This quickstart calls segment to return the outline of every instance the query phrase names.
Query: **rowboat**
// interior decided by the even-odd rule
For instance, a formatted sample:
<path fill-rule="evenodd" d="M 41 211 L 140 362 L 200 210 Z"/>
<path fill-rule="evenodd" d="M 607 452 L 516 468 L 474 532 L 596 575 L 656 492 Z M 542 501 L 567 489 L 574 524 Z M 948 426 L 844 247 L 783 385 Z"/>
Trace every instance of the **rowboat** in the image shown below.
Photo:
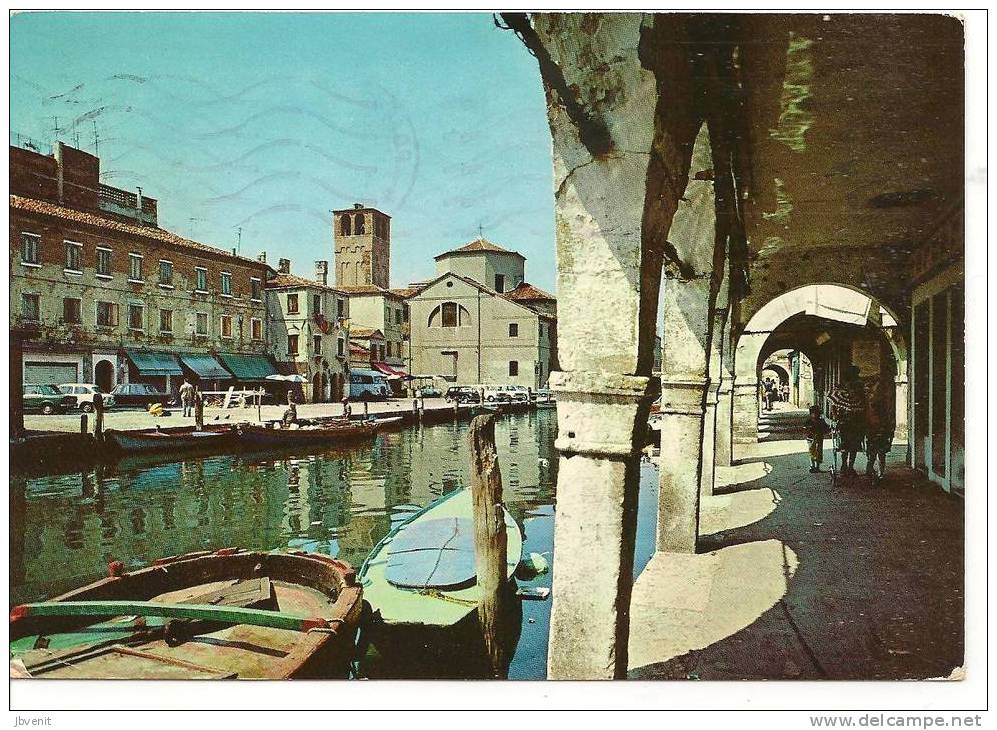
<path fill-rule="evenodd" d="M 154 429 L 131 430 L 127 431 L 109 430 L 104 432 L 105 441 L 111 450 L 121 453 L 145 453 L 169 451 L 185 451 L 205 449 L 220 450 L 237 444 L 237 433 L 230 425 L 198 431 L 191 427 L 186 427 L 166 430 Z"/>
<path fill-rule="evenodd" d="M 50 678 L 173 679 L 245 678 L 262 679 L 345 677 L 355 649 L 354 641 L 362 610 L 362 590 L 350 565 L 325 555 L 302 553 L 266 553 L 227 548 L 161 559 L 146 568 L 122 573 L 120 563 L 109 564 L 110 576 L 46 602 L 19 605 L 10 614 L 10 676 Z"/>
<path fill-rule="evenodd" d="M 257 448 L 323 444 L 333 446 L 357 441 L 373 436 L 377 429 L 377 424 L 369 421 L 361 423 L 343 423 L 332 425 L 306 425 L 295 428 L 278 427 L 278 423 L 270 427 L 248 424 L 237 425 L 240 443 Z"/>
<path fill-rule="evenodd" d="M 475 611 L 482 596 L 476 578 L 471 495 L 467 488 L 451 492 L 410 516 L 388 533 L 374 548 L 360 570 L 358 578 L 364 589 L 365 597 L 379 622 L 390 625 L 412 624 L 445 627 L 456 625 Z M 514 518 L 503 507 L 507 541 L 507 573 L 510 581 L 522 556 L 523 536 Z"/>

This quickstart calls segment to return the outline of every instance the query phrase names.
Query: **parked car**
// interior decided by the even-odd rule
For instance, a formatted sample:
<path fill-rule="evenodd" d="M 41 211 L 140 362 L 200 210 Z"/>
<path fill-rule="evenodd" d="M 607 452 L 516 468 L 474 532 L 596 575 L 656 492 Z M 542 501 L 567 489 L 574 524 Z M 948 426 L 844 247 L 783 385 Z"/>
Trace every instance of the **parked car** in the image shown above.
<path fill-rule="evenodd" d="M 117 404 L 123 406 L 138 406 L 146 408 L 150 405 L 158 403 L 164 406 L 168 405 L 172 398 L 169 394 L 158 390 L 154 386 L 144 383 L 125 383 L 117 385 L 112 391 L 111 395 Z"/>
<path fill-rule="evenodd" d="M 61 392 L 57 386 L 45 384 L 41 385 L 31 384 L 24 384 L 23 389 L 23 396 L 22 407 L 24 412 L 39 412 L 46 415 L 65 412 L 76 408 L 76 400 L 74 396 L 66 395 Z"/>
<path fill-rule="evenodd" d="M 512 400 L 519 402 L 528 402 L 530 399 L 530 391 L 527 387 L 519 385 L 509 385 L 507 386 L 503 386 L 503 389 L 510 394 Z"/>
<path fill-rule="evenodd" d="M 446 402 L 454 402 L 460 404 L 477 404 L 481 402 L 480 394 L 478 388 L 471 386 L 451 386 L 446 392 L 444 396 Z"/>
<path fill-rule="evenodd" d="M 443 392 L 439 389 L 433 386 L 429 386 L 427 387 L 422 387 L 420 390 L 423 398 L 438 398 L 444 396 Z"/>
<path fill-rule="evenodd" d="M 512 392 L 507 389 L 512 386 L 492 385 L 483 385 L 484 397 L 487 402 L 491 403 L 512 402 L 513 398 Z"/>
<path fill-rule="evenodd" d="M 363 401 L 378 400 L 387 400 L 391 391 L 384 374 L 374 370 L 360 369 L 352 369 L 350 375 L 350 399 Z"/>
<path fill-rule="evenodd" d="M 62 384 L 58 386 L 59 390 L 65 394 L 74 396 L 77 408 L 87 413 L 95 411 L 94 401 L 94 397 L 97 393 L 101 393 L 100 389 L 94 384 L 77 384 Z M 104 409 L 115 406 L 115 398 L 110 394 L 102 394 Z"/>
<path fill-rule="evenodd" d="M 553 392 L 548 388 L 541 388 L 535 391 L 535 400 L 540 401 L 547 401 L 554 400 L 555 396 Z"/>

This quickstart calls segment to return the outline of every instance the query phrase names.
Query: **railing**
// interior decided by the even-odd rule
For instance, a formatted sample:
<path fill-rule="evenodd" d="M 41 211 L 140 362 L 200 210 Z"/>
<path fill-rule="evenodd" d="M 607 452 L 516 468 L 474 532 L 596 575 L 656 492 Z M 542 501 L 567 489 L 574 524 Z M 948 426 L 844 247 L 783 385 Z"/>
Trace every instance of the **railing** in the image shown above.
<path fill-rule="evenodd" d="M 157 203 L 156 199 L 143 196 L 140 211 L 138 194 L 101 183 L 98 188 L 98 204 L 101 209 L 107 212 L 111 212 L 131 217 L 156 225 L 157 221 Z"/>

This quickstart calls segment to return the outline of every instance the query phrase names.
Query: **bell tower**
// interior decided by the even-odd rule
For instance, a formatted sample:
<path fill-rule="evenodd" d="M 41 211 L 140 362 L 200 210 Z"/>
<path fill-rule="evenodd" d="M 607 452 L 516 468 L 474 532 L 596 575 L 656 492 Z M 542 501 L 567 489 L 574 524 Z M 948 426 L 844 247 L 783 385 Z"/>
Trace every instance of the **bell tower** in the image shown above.
<path fill-rule="evenodd" d="M 390 217 L 378 210 L 356 202 L 352 208 L 334 211 L 334 252 L 336 285 L 344 287 L 365 286 L 372 285 L 389 289 L 390 255 Z"/>

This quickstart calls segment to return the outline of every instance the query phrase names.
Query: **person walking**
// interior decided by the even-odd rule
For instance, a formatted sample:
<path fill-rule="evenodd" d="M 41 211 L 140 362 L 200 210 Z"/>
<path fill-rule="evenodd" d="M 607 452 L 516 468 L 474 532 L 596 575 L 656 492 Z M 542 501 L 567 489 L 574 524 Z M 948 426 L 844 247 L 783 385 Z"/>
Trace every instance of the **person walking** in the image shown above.
<path fill-rule="evenodd" d="M 194 399 L 195 387 L 185 378 L 179 390 L 179 394 L 182 406 L 183 417 L 191 417 L 193 414 Z"/>
<path fill-rule="evenodd" d="M 866 417 L 867 401 L 863 384 L 859 376 L 859 368 L 850 364 L 846 369 L 841 382 L 833 389 L 828 397 L 832 419 L 836 421 L 840 440 L 836 447 L 843 455 L 842 474 L 855 475 L 854 465 L 857 453 L 862 450 L 866 431 Z"/>
<path fill-rule="evenodd" d="M 293 392 L 289 390 L 287 393 L 288 408 L 284 411 L 282 419 L 283 426 L 286 428 L 297 422 L 297 411 Z"/>
<path fill-rule="evenodd" d="M 866 475 L 875 477 L 878 483 L 885 474 L 886 454 L 890 452 L 896 425 L 896 419 L 892 388 L 889 380 L 880 375 L 871 386 L 866 411 L 867 432 L 866 439 Z M 877 474 L 876 468 L 877 461 L 879 469 Z"/>

